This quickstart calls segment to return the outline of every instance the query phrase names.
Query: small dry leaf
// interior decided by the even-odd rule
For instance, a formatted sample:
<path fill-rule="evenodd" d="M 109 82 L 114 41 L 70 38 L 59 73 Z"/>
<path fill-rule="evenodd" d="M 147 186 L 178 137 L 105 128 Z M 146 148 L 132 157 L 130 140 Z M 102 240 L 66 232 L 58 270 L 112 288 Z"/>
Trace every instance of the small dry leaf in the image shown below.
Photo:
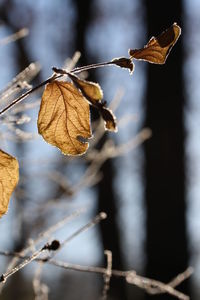
<path fill-rule="evenodd" d="M 92 136 L 90 126 L 90 117 L 89 104 L 79 90 L 77 90 L 71 82 L 53 81 L 47 85 L 43 94 L 38 119 L 38 130 L 39 132 L 47 142 L 59 148 L 64 154 L 71 155 L 81 155 L 87 151 L 89 144 L 85 141 Z"/>
<path fill-rule="evenodd" d="M 113 113 L 109 108 L 105 107 L 106 102 L 101 101 L 103 97 L 103 92 L 99 84 L 92 82 L 80 79 L 79 77 L 73 74 L 69 73 L 68 74 L 68 75 L 73 81 L 80 90 L 85 97 L 92 105 L 98 109 L 101 115 L 105 122 L 105 129 L 110 131 L 117 132 L 116 118 Z"/>
<path fill-rule="evenodd" d="M 8 154 L 0 150 L 0 217 L 7 212 L 10 198 L 12 193 L 16 186 L 18 182 L 19 178 L 19 167 L 18 162 L 15 158 Z"/>
<path fill-rule="evenodd" d="M 68 73 L 68 75 L 79 89 L 80 89 L 83 95 L 92 103 L 101 101 L 103 97 L 103 92 L 99 84 L 97 83 L 92 82 L 80 79 L 79 77 L 71 73 Z"/>
<path fill-rule="evenodd" d="M 104 106 L 102 106 L 99 110 L 103 119 L 104 119 L 105 125 L 105 129 L 110 131 L 117 132 L 118 128 L 117 130 L 116 118 L 112 111 L 108 108 Z"/>
<path fill-rule="evenodd" d="M 114 58 L 111 62 L 116 65 L 122 68 L 125 68 L 129 69 L 130 74 L 132 74 L 134 70 L 134 65 L 131 59 L 129 58 L 124 57 L 120 57 L 118 58 Z"/>
<path fill-rule="evenodd" d="M 148 61 L 148 62 L 158 64 L 164 64 L 172 48 L 175 44 L 179 37 L 181 33 L 181 29 L 175 22 L 173 25 L 163 32 L 157 37 L 152 37 L 148 43 L 144 47 L 144 48 L 139 49 L 129 50 L 129 54 L 131 58 Z"/>

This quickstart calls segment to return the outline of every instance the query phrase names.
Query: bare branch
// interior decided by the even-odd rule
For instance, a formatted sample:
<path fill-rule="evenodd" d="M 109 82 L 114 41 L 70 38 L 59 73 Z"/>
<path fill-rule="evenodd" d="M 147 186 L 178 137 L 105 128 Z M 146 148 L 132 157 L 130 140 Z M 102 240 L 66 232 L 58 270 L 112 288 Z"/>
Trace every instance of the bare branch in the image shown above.
<path fill-rule="evenodd" d="M 146 292 L 151 294 L 153 288 L 156 292 L 155 294 L 167 293 L 174 296 L 179 299 L 184 300 L 190 300 L 189 296 L 186 295 L 176 290 L 175 287 L 188 278 L 192 273 L 193 269 L 189 267 L 186 271 L 178 275 L 171 281 L 167 284 L 161 282 L 156 280 L 137 275 L 134 270 L 128 271 L 112 270 L 112 276 L 123 277 L 125 278 L 127 282 L 145 290 Z M 37 258 L 34 260 L 38 262 L 43 262 L 59 267 L 70 270 L 82 272 L 86 272 L 100 274 L 104 275 L 107 271 L 107 268 L 88 266 L 77 265 L 57 260 L 42 258 L 43 259 Z M 27 258 L 19 253 L 4 251 L 0 251 L 0 255 L 10 256 L 14 256 L 22 258 Z"/>
<path fill-rule="evenodd" d="M 139 276 L 134 273 L 129 272 L 131 273 L 126 277 L 127 282 L 135 285 L 146 290 L 146 292 L 150 292 L 152 288 L 157 288 L 160 290 L 158 291 L 157 289 L 157 294 L 163 293 L 167 293 L 172 295 L 179 299 L 183 300 L 187 300 L 191 299 L 186 295 L 174 289 L 175 288 L 169 285 L 171 284 L 166 284 L 156 280 L 147 278 L 145 277 Z"/>
<path fill-rule="evenodd" d="M 40 64 L 37 62 L 33 62 L 35 63 L 32 63 L 16 76 L 0 93 L 0 95 L 1 101 L 6 99 L 10 97 L 16 93 L 19 92 L 24 89 L 30 89 L 27 84 L 39 73 L 40 69 Z"/>
<path fill-rule="evenodd" d="M 68 243 L 73 239 L 79 235 L 80 234 L 86 231 L 96 225 L 101 221 L 107 218 L 107 216 L 105 212 L 101 212 L 96 216 L 89 222 L 85 225 L 81 227 L 71 235 L 62 242 L 58 250 L 52 255 L 50 259 L 55 256 L 58 252 L 59 251 Z M 50 258 L 45 258 L 48 259 Z"/>
<path fill-rule="evenodd" d="M 42 263 L 39 263 L 38 268 L 36 270 L 35 275 L 33 279 L 33 287 L 35 298 L 35 300 L 48 300 L 48 295 L 49 289 L 47 285 L 41 282 L 41 276 L 42 270 L 44 263 L 40 262 Z"/>
<path fill-rule="evenodd" d="M 16 254 L 7 267 L 7 269 L 6 273 L 9 273 L 17 264 L 19 260 L 19 258 L 28 258 L 30 257 L 25 255 L 30 251 L 40 242 L 44 239 L 46 238 L 46 239 L 50 237 L 50 235 L 66 224 L 68 222 L 72 220 L 76 217 L 80 215 L 84 210 L 82 209 L 80 209 L 71 214 L 66 216 L 61 220 L 57 222 L 46 230 L 45 230 L 38 235 L 37 239 L 33 240 L 31 239 L 29 240 L 29 244 L 26 248 L 21 250 L 20 252 Z M 2 292 L 3 286 L 2 284 L 0 287 L 0 292 Z M 0 255 L 2 255 L 4 253 L 0 251 Z M 7 256 L 8 252 L 3 252 L 6 253 Z"/>
<path fill-rule="evenodd" d="M 23 28 L 21 29 L 15 33 L 4 38 L 0 40 L 0 46 L 6 45 L 7 44 L 11 42 L 14 42 L 19 39 L 26 37 L 29 33 L 29 32 L 28 28 Z"/>
<path fill-rule="evenodd" d="M 50 77 L 36 86 L 28 90 L 28 91 L 17 98 L 15 100 L 0 111 L 0 116 L 17 104 L 19 103 L 26 98 L 31 94 L 40 88 L 44 86 L 48 83 L 52 82 L 53 80 L 61 78 L 63 76 L 68 74 L 68 72 L 63 69 L 59 69 L 54 67 L 53 70 L 60 74 L 58 75 L 55 73 Z M 117 64 L 113 61 L 108 61 L 110 62 L 106 62 L 94 64 L 89 65 L 75 68 L 76 69 L 71 70 L 71 73 L 77 74 L 81 72 L 96 68 L 114 65 L 116 65 Z"/>
<path fill-rule="evenodd" d="M 174 287 L 178 286 L 180 284 L 188 278 L 193 274 L 193 269 L 194 268 L 191 267 L 187 268 L 184 272 L 177 275 L 173 280 L 168 283 L 169 286 Z M 155 288 L 155 287 L 153 288 L 149 287 L 148 289 L 148 293 L 153 294 L 159 294 L 163 292 L 160 288 Z"/>
<path fill-rule="evenodd" d="M 107 295 L 110 287 L 110 281 L 112 274 L 112 252 L 108 250 L 105 250 L 104 252 L 107 258 L 107 265 L 106 272 L 104 274 L 104 286 L 102 296 L 102 300 L 106 300 L 107 299 Z"/>
<path fill-rule="evenodd" d="M 43 253 L 47 251 L 54 250 L 54 242 L 56 241 L 54 241 L 50 244 L 46 244 L 39 250 L 34 252 L 31 256 L 26 259 L 21 263 L 17 266 L 11 270 L 6 272 L 7 273 L 2 274 L 0 278 L 0 282 L 5 283 L 7 279 L 15 273 L 22 269 L 23 268 L 27 265 L 34 260 Z"/>

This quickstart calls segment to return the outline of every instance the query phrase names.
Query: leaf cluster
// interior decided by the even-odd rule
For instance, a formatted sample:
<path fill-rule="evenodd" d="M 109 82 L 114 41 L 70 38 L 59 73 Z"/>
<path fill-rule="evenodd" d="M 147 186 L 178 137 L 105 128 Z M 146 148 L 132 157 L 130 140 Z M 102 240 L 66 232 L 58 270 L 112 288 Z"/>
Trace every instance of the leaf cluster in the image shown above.
<path fill-rule="evenodd" d="M 172 48 L 181 34 L 181 28 L 175 23 L 157 37 L 152 37 L 146 45 L 140 49 L 129 49 L 129 58 L 124 57 L 116 58 L 108 62 L 96 64 L 74 69 L 70 72 L 64 69 L 53 68 L 54 73 L 50 78 L 13 101 L 10 105 L 3 109 L 0 113 L 1 115 L 29 95 L 39 87 L 46 85 L 45 89 L 43 93 L 37 122 L 38 128 L 38 132 L 41 134 L 45 141 L 58 148 L 66 155 L 81 155 L 85 153 L 89 146 L 88 140 L 92 137 L 92 132 L 90 118 L 90 106 L 94 106 L 99 112 L 104 121 L 106 130 L 117 132 L 117 123 L 116 118 L 112 111 L 106 106 L 106 102 L 103 98 L 103 92 L 99 84 L 81 79 L 77 74 L 85 70 L 112 65 L 128 69 L 131 74 L 134 70 L 133 59 L 142 60 L 157 64 L 164 64 Z M 14 189 L 18 182 L 19 174 L 19 169 L 17 160 L 10 155 L 0 150 L 0 217 L 7 212 L 10 197 Z M 60 77 L 67 77 L 66 81 L 59 81 Z"/>

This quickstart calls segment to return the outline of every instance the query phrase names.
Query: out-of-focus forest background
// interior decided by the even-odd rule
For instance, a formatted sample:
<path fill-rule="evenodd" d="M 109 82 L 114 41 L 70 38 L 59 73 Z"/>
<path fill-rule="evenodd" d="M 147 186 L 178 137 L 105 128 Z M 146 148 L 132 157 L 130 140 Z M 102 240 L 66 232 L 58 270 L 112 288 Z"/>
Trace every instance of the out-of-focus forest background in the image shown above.
<path fill-rule="evenodd" d="M 78 215 L 50 237 L 62 241 L 86 224 L 99 212 L 104 211 L 108 217 L 93 228 L 77 236 L 60 251 L 57 258 L 70 263 L 88 266 L 106 266 L 104 249 L 112 250 L 113 269 L 124 270 L 134 270 L 139 274 L 162 281 L 167 282 L 190 266 L 194 266 L 194 273 L 191 278 L 180 285 L 180 290 L 198 300 L 200 296 L 199 282 L 200 278 L 200 201 L 200 161 L 199 116 L 200 112 L 199 65 L 199 52 L 200 36 L 198 31 L 200 16 L 200 3 L 196 0 L 179 0 L 164 2 L 156 0 L 149 1 L 111 0 L 73 0 L 42 1 L 0 0 L 0 87 L 2 91 L 15 76 L 33 62 L 40 66 L 40 71 L 30 84 L 36 85 L 52 74 L 51 66 L 61 67 L 68 63 L 76 51 L 80 51 L 79 66 L 105 61 L 121 56 L 128 56 L 128 48 L 142 48 L 150 37 L 158 34 L 176 22 L 182 27 L 182 34 L 164 66 L 158 66 L 139 61 L 135 62 L 135 71 L 131 77 L 127 70 L 111 67 L 91 71 L 86 75 L 88 79 L 99 82 L 104 92 L 104 98 L 116 108 L 115 113 L 119 122 L 118 133 L 103 133 L 96 112 L 92 112 L 93 125 L 96 129 L 94 143 L 86 156 L 75 158 L 63 156 L 59 150 L 49 145 L 38 135 L 36 121 L 42 90 L 33 95 L 7 113 L 1 120 L 1 148 L 20 159 L 20 182 L 16 191 L 12 198 L 7 215 L 0 220 L 0 250 L 19 251 L 23 248 L 47 228 L 75 212 Z M 45 264 L 40 275 L 43 286 L 43 292 L 37 292 L 34 279 L 39 269 L 38 263 L 34 262 L 9 278 L 1 292 L 0 299 L 71 299 L 97 299 L 102 295 L 103 280 L 101 275 L 62 269 Z M 112 278 L 107 299 L 175 299 L 169 295 L 150 296 L 137 287 L 130 285 L 120 278 Z M 30 30 L 28 36 L 11 43 L 3 42 L 6 37 L 16 32 L 22 28 Z M 125 145 L 119 156 L 113 157 L 102 155 L 114 143 L 118 150 L 120 146 Z M 3 254 L 0 258 L 0 275 L 5 271 L 11 259 Z M 151 128 L 152 136 L 143 142 L 145 132 L 142 128 Z M 27 86 L 18 87 L 18 94 Z M 7 104 L 1 100 L 0 106 L 3 107 Z"/>

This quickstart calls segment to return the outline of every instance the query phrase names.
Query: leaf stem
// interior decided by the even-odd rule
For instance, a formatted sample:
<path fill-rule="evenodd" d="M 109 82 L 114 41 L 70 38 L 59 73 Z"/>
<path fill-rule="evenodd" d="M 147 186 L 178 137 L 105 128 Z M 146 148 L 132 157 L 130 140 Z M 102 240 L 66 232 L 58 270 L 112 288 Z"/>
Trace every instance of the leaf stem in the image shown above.
<path fill-rule="evenodd" d="M 49 83 L 53 80 L 60 78 L 66 74 L 53 74 L 53 75 L 38 85 L 30 89 L 29 90 L 18 97 L 12 102 L 0 111 L 0 116 L 2 115 L 9 110 L 14 106 L 26 98 L 31 94 L 40 88 Z M 71 73 L 75 73 L 75 74 L 92 69 L 96 68 L 103 67 L 110 65 L 113 65 L 113 63 L 111 60 L 110 62 L 106 62 L 94 64 L 89 65 L 75 68 L 69 72 Z"/>
<path fill-rule="evenodd" d="M 111 61 L 107 62 L 105 62 L 93 64 L 88 65 L 80 67 L 78 67 L 74 69 L 71 71 L 69 72 L 77 74 L 78 73 L 92 69 L 103 67 L 110 65 L 111 65 L 115 64 Z"/>

